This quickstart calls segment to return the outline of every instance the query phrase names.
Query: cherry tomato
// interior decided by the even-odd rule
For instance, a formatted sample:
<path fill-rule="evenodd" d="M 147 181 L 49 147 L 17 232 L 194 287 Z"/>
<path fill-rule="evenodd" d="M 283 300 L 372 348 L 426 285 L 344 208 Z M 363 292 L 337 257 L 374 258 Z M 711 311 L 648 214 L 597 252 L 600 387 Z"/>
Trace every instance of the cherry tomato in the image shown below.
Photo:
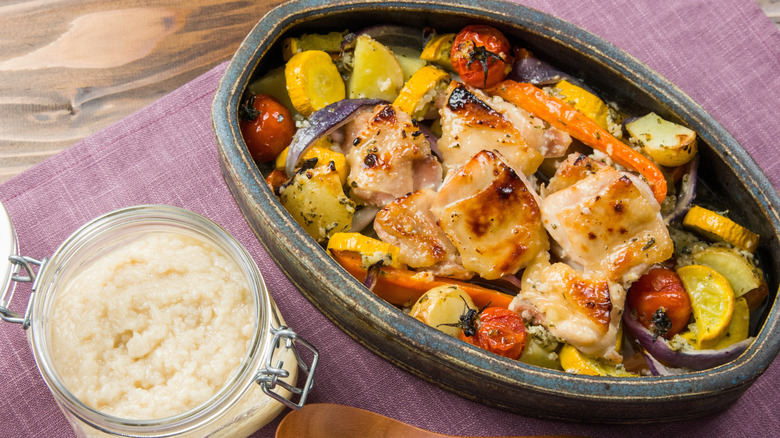
<path fill-rule="evenodd" d="M 465 328 L 461 333 L 460 339 L 499 355 L 513 359 L 519 358 L 524 351 L 526 340 L 526 332 L 524 323 L 518 314 L 508 309 L 499 307 L 484 308 L 475 319 L 476 331 L 471 330 L 472 336 L 468 336 L 469 328 Z"/>
<path fill-rule="evenodd" d="M 478 88 L 491 88 L 503 80 L 511 70 L 513 62 L 510 52 L 511 48 L 508 39 L 498 30 L 488 25 L 471 25 L 462 29 L 454 39 L 450 55 L 453 67 L 463 82 L 470 86 Z"/>
<path fill-rule="evenodd" d="M 664 268 L 654 268 L 634 282 L 630 288 L 627 297 L 627 303 L 628 311 L 635 312 L 638 319 L 646 327 L 655 332 L 656 336 L 663 336 L 668 339 L 685 329 L 689 322 L 692 310 L 690 299 L 679 277 L 674 271 Z"/>
<path fill-rule="evenodd" d="M 261 163 L 270 161 L 276 158 L 291 142 L 295 131 L 295 124 L 290 111 L 271 95 L 259 94 L 250 97 L 239 109 L 240 126 L 243 138 L 254 160 Z"/>

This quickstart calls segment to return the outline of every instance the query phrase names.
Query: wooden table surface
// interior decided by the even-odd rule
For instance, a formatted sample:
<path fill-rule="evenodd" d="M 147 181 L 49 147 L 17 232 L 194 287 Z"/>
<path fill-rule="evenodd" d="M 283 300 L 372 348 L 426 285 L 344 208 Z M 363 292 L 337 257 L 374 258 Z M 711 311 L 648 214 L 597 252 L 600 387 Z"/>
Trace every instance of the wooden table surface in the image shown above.
<path fill-rule="evenodd" d="M 0 34 L 3 42 L 0 46 L 0 183 L 82 139 L 140 109 L 231 57 L 243 39 L 266 12 L 285 0 L 255 0 L 248 2 L 224 0 L 61 0 L 51 1 L 29 0 L 11 0 L 0 5 Z M 756 0 L 765 12 L 780 26 L 780 0 Z"/>

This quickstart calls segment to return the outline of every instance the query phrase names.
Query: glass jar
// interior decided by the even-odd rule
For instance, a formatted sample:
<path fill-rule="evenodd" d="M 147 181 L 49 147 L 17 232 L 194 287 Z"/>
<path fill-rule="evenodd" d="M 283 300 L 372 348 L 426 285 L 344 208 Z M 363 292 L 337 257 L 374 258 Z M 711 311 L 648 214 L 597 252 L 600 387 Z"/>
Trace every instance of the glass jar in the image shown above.
<path fill-rule="evenodd" d="M 9 264 L 0 268 L 0 310 L 0 317 L 7 322 L 18 323 L 26 330 L 29 343 L 42 376 L 58 404 L 78 436 L 164 436 L 187 437 L 224 436 L 247 436 L 277 416 L 285 406 L 297 409 L 303 405 L 311 387 L 318 358 L 317 349 L 286 327 L 266 288 L 258 267 L 244 247 L 228 233 L 211 221 L 192 212 L 175 207 L 156 205 L 135 206 L 114 211 L 89 222 L 67 238 L 51 257 L 40 261 L 19 255 L 14 231 L 6 212 L 0 203 L 0 251 L 10 251 Z M 77 398 L 64 384 L 52 355 L 52 316 L 60 301 L 70 298 L 67 286 L 78 275 L 115 251 L 154 233 L 165 233 L 187 236 L 233 260 L 246 280 L 251 296 L 249 307 L 254 317 L 246 351 L 238 367 L 227 378 L 226 383 L 205 402 L 184 412 L 163 418 L 145 420 L 121 418 L 98 411 Z M 24 316 L 9 309 L 16 282 L 32 282 L 32 292 Z"/>

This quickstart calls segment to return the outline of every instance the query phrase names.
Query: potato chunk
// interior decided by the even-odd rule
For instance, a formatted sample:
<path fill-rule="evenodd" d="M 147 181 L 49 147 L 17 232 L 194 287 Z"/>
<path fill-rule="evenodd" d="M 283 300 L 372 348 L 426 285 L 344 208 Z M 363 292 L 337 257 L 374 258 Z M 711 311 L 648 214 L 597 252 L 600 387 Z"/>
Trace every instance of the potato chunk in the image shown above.
<path fill-rule="evenodd" d="M 354 53 L 353 71 L 348 81 L 347 88 L 348 98 L 378 98 L 390 101 L 395 99 L 404 83 L 404 72 L 398 60 L 392 51 L 387 47 L 366 35 L 362 35 L 357 38 Z"/>
<path fill-rule="evenodd" d="M 289 184 L 283 186 L 280 190 L 280 199 L 283 206 L 304 229 L 311 236 L 318 241 L 323 241 L 337 232 L 348 230 L 352 224 L 352 219 L 355 209 L 355 203 L 346 196 L 343 190 L 338 172 L 332 167 L 328 166 L 300 171 L 295 174 Z"/>
<path fill-rule="evenodd" d="M 625 125 L 634 142 L 638 143 L 651 158 L 661 165 L 673 167 L 683 165 L 692 159 L 697 154 L 697 144 L 695 132 L 688 128 L 665 120 L 652 112 L 642 117 Z"/>
<path fill-rule="evenodd" d="M 464 290 L 456 286 L 440 286 L 432 289 L 422 295 L 414 305 L 410 311 L 410 316 L 451 336 L 458 337 L 462 329 L 457 325 L 461 316 L 470 310 L 478 310 L 472 299 Z"/>

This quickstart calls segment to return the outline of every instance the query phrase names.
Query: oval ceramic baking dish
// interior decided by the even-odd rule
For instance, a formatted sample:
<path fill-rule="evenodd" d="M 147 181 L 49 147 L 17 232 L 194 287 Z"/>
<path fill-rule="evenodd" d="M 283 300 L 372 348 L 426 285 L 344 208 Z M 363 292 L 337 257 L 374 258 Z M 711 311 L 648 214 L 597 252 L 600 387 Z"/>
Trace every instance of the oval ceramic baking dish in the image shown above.
<path fill-rule="evenodd" d="M 346 1 L 335 4 L 325 1 L 304 0 L 285 3 L 265 16 L 243 42 L 223 76 L 214 101 L 212 118 L 225 179 L 252 228 L 278 264 L 305 296 L 338 326 L 372 351 L 411 373 L 463 396 L 489 405 L 525 414 L 557 419 L 618 423 L 641 422 L 690 418 L 721 410 L 737 399 L 768 366 L 780 350 L 778 311 L 775 301 L 779 268 L 777 193 L 747 153 L 711 116 L 673 85 L 630 56 L 601 39 L 577 27 L 543 13 L 511 3 L 494 1 Z M 453 32 L 467 24 L 489 23 L 557 67 L 583 80 L 632 113 L 651 112 L 686 125 L 701 135 L 701 165 L 710 170 L 700 178 L 711 193 L 720 193 L 725 206 L 734 206 L 735 218 L 763 237 L 758 254 L 769 277 L 770 295 L 752 346 L 736 360 L 713 369 L 677 376 L 629 378 L 579 376 L 535 367 L 486 353 L 422 324 L 368 291 L 329 257 L 323 249 L 296 224 L 264 182 L 263 173 L 269 171 L 254 164 L 240 135 L 237 112 L 245 88 L 255 77 L 280 64 L 282 38 L 303 33 L 351 29 L 358 23 L 360 27 L 376 24 L 397 24 Z"/>

